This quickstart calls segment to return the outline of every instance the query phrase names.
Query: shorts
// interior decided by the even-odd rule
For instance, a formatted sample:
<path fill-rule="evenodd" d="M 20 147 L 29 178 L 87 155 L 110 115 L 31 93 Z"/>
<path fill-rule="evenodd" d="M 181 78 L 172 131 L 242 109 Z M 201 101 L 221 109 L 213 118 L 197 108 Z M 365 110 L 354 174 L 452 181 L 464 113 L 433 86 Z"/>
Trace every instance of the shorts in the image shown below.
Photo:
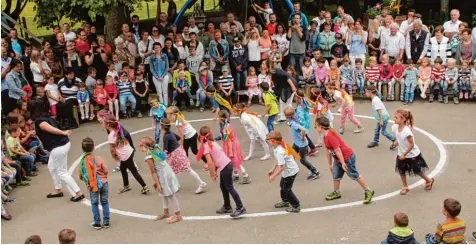
<path fill-rule="evenodd" d="M 52 105 L 50 105 L 51 115 L 52 116 L 56 116 L 57 113 L 56 108 L 56 104 Z"/>
<path fill-rule="evenodd" d="M 352 154 L 350 158 L 346 161 L 347 167 L 348 169 L 346 173 L 344 170 L 341 164 L 334 160 L 333 165 L 333 172 L 332 172 L 334 181 L 335 180 L 341 180 L 345 172 L 346 174 L 353 180 L 357 180 L 360 178 L 360 174 L 358 172 L 356 168 L 356 155 Z"/>

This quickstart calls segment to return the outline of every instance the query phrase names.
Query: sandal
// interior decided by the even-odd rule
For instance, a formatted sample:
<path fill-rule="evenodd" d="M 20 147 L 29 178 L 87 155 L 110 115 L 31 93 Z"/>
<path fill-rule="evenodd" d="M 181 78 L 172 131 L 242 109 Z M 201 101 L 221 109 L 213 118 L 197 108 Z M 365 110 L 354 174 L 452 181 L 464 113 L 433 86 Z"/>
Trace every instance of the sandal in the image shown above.
<path fill-rule="evenodd" d="M 85 198 L 85 197 L 82 193 L 80 196 L 76 197 L 72 197 L 71 196 L 70 201 L 74 202 L 78 202 Z"/>
<path fill-rule="evenodd" d="M 154 219 L 155 221 L 162 220 L 168 218 L 169 218 L 169 214 L 166 214 L 164 213 L 158 216 Z"/>
<path fill-rule="evenodd" d="M 182 219 L 183 221 L 182 216 L 175 215 L 167 219 L 167 223 L 170 224 L 176 223 L 182 221 Z"/>
<path fill-rule="evenodd" d="M 407 187 L 405 187 L 401 189 L 400 194 L 401 195 L 405 195 L 411 190 Z"/>
<path fill-rule="evenodd" d="M 7 221 L 12 219 L 12 216 L 8 214 L 2 214 L 1 217 L 1 219 L 7 220 Z"/>
<path fill-rule="evenodd" d="M 61 192 L 54 194 L 52 193 L 50 193 L 45 197 L 50 198 L 54 198 L 63 197 L 63 193 Z"/>
<path fill-rule="evenodd" d="M 94 116 L 96 115 L 92 114 L 89 119 L 91 121 L 96 117 Z"/>
<path fill-rule="evenodd" d="M 8 202 L 13 202 L 17 199 L 16 198 L 9 196 L 3 201 Z"/>
<path fill-rule="evenodd" d="M 424 189 L 425 190 L 429 191 L 432 190 L 432 186 L 433 186 L 435 180 L 434 179 L 433 177 L 431 183 L 426 183 Z"/>

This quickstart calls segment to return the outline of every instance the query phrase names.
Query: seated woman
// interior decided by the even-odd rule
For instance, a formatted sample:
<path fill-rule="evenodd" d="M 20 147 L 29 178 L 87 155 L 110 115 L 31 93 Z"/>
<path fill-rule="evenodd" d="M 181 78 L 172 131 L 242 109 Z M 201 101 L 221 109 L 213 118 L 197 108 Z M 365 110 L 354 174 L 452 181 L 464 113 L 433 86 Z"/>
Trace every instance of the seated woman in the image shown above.
<path fill-rule="evenodd" d="M 74 70 L 70 67 L 68 67 L 65 73 L 65 77 L 58 82 L 58 87 L 62 97 L 63 97 L 65 102 L 57 104 L 57 118 L 60 122 L 61 128 L 66 129 L 73 129 L 78 127 L 77 123 L 74 118 L 73 111 L 73 106 L 78 106 L 77 94 L 79 90 L 78 84 L 82 81 L 75 76 Z"/>

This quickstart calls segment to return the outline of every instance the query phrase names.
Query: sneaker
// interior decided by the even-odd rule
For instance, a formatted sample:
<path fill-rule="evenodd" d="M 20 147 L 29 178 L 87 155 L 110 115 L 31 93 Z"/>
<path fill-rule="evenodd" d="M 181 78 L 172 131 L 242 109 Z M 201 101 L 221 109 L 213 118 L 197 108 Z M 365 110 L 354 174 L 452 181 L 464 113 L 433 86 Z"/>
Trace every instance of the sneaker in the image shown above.
<path fill-rule="evenodd" d="M 444 103 L 447 104 L 449 103 L 448 98 L 448 96 L 445 96 L 444 99 Z"/>
<path fill-rule="evenodd" d="M 239 179 L 239 175 L 235 175 L 234 177 L 233 175 L 233 182 L 238 182 L 240 178 Z"/>
<path fill-rule="evenodd" d="M 120 168 L 121 167 L 117 166 L 113 169 L 114 174 L 116 172 L 120 172 Z"/>
<path fill-rule="evenodd" d="M 442 95 L 438 95 L 438 101 L 439 103 L 443 103 L 443 96 Z"/>
<path fill-rule="evenodd" d="M 454 104 L 459 104 L 459 100 L 458 97 L 454 96 L 456 97 L 453 97 Z"/>
<path fill-rule="evenodd" d="M 172 103 L 172 106 L 176 106 L 177 105 L 177 101 L 174 100 Z"/>
<path fill-rule="evenodd" d="M 118 194 L 122 194 L 123 193 L 131 190 L 130 186 L 125 186 L 119 190 L 118 193 Z"/>
<path fill-rule="evenodd" d="M 89 225 L 94 229 L 98 230 L 102 229 L 102 228 L 101 224 L 95 224 L 94 222 Z"/>
<path fill-rule="evenodd" d="M 250 184 L 251 183 L 251 179 L 248 175 L 247 177 L 243 177 L 243 179 L 238 183 L 243 185 L 246 184 Z"/>
<path fill-rule="evenodd" d="M 110 227 L 110 223 L 104 223 L 103 226 L 106 230 L 107 229 Z"/>
<path fill-rule="evenodd" d="M 286 210 L 286 212 L 295 213 L 299 213 L 301 209 L 300 209 L 299 205 L 298 207 L 292 207 L 286 208 L 285 212 Z"/>
<path fill-rule="evenodd" d="M 320 174 L 318 171 L 317 173 L 313 173 L 307 177 L 307 180 L 313 180 L 318 179 L 320 178 Z"/>
<path fill-rule="evenodd" d="M 363 202 L 363 204 L 369 204 L 371 202 L 373 195 L 374 197 L 375 191 L 371 189 L 368 190 L 366 190 L 365 193 L 365 198 Z"/>
<path fill-rule="evenodd" d="M 204 181 L 203 183 L 201 183 L 197 189 L 196 188 L 195 194 L 199 194 L 204 192 L 204 190 L 207 185 Z"/>
<path fill-rule="evenodd" d="M 359 133 L 363 131 L 364 129 L 364 127 L 362 126 L 359 127 L 354 130 L 354 133 Z"/>
<path fill-rule="evenodd" d="M 431 104 L 434 100 L 434 95 L 432 94 L 430 94 L 429 101 Z"/>
<path fill-rule="evenodd" d="M 463 92 L 460 92 L 459 95 L 459 99 L 463 99 Z"/>
<path fill-rule="evenodd" d="M 405 100 L 404 105 L 406 105 L 410 102 L 406 101 Z"/>
<path fill-rule="evenodd" d="M 194 105 L 194 100 L 192 99 L 190 99 L 190 104 L 191 106 Z"/>
<path fill-rule="evenodd" d="M 318 152 L 317 148 L 315 148 L 311 149 L 311 151 L 306 155 L 309 156 L 316 154 L 314 153 L 318 153 Z"/>
<path fill-rule="evenodd" d="M 25 182 L 19 182 L 21 183 L 17 183 L 16 186 L 18 188 L 20 188 L 30 186 L 30 184 Z"/>
<path fill-rule="evenodd" d="M 22 181 L 31 181 L 31 178 L 29 178 L 25 176 L 23 178 L 22 176 Z"/>
<path fill-rule="evenodd" d="M 289 202 L 285 202 L 281 201 L 281 202 L 276 203 L 274 207 L 277 208 L 285 208 L 290 207 L 290 203 Z"/>
<path fill-rule="evenodd" d="M 259 159 L 262 161 L 264 161 L 270 159 L 270 155 L 266 155 L 261 158 Z"/>
<path fill-rule="evenodd" d="M 148 186 L 146 186 L 141 189 L 141 194 L 147 194 L 149 191 Z"/>
<path fill-rule="evenodd" d="M 84 121 L 85 117 L 83 116 L 81 116 L 81 120 Z"/>
<path fill-rule="evenodd" d="M 200 106 L 200 102 L 198 99 L 195 104 L 196 107 L 199 107 Z M 192 102 L 192 104 L 193 104 L 193 103 Z M 201 109 L 202 109 L 202 108 L 201 107 Z"/>
<path fill-rule="evenodd" d="M 464 99 L 468 100 L 469 98 L 469 92 L 465 92 L 464 95 Z"/>
<path fill-rule="evenodd" d="M 39 175 L 33 171 L 29 173 L 26 175 L 29 177 L 35 177 Z"/>
<path fill-rule="evenodd" d="M 341 198 L 341 193 L 337 191 L 333 191 L 333 192 L 327 195 L 326 195 L 325 199 L 328 201 L 329 201 Z"/>
<path fill-rule="evenodd" d="M 140 118 L 142 118 L 143 117 L 141 112 L 138 112 L 138 113 L 137 117 Z"/>
<path fill-rule="evenodd" d="M 242 215 L 247 213 L 247 210 L 243 207 L 239 209 L 237 209 L 231 214 L 229 215 L 233 218 L 237 218 L 241 216 Z"/>
<path fill-rule="evenodd" d="M 344 135 L 344 130 L 340 130 L 339 133 L 340 135 Z"/>
<path fill-rule="evenodd" d="M 233 209 L 231 207 L 227 207 L 229 208 L 223 206 L 218 210 L 215 212 L 218 214 L 227 214 L 231 213 L 229 214 L 233 213 Z"/>
<path fill-rule="evenodd" d="M 379 145 L 377 144 L 379 143 L 374 142 L 370 142 L 367 146 L 369 148 L 373 148 Z"/>
<path fill-rule="evenodd" d="M 200 108 L 200 112 L 203 113 L 204 112 L 204 108 Z"/>

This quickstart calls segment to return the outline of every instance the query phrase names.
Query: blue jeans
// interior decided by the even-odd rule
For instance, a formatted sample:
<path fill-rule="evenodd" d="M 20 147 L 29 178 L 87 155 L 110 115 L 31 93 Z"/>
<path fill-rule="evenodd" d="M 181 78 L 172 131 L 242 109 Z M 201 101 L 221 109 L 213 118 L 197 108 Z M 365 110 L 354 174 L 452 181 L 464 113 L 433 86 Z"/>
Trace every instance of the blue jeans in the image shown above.
<path fill-rule="evenodd" d="M 219 108 L 218 103 L 217 103 L 212 95 L 207 95 L 203 90 L 199 92 L 199 96 L 200 106 L 202 108 L 204 108 L 206 100 L 207 99 L 211 102 L 211 106 L 214 108 Z"/>
<path fill-rule="evenodd" d="M 159 144 L 160 140 L 161 130 L 160 123 L 161 122 L 156 120 L 155 123 L 154 136 L 155 144 Z"/>
<path fill-rule="evenodd" d="M 242 70 L 241 72 L 236 71 L 236 78 L 235 82 L 236 88 L 234 89 L 238 91 L 241 90 L 241 78 L 242 76 L 245 80 L 247 77 L 247 72 L 246 70 Z"/>
<path fill-rule="evenodd" d="M 448 84 L 448 87 L 451 86 L 453 90 L 453 94 L 454 96 L 458 96 L 459 92 L 459 86 L 458 81 L 456 81 L 452 84 Z"/>
<path fill-rule="evenodd" d="M 108 183 L 104 183 L 100 189 L 96 192 L 94 192 L 90 191 L 90 195 L 92 211 L 93 212 L 94 224 L 101 224 L 101 219 L 99 211 L 99 203 L 100 201 L 103 211 L 103 224 L 109 224 L 110 220 L 110 213 L 108 199 Z"/>
<path fill-rule="evenodd" d="M 459 87 L 459 91 L 468 91 L 469 93 L 470 89 L 470 82 L 469 78 L 465 83 L 463 80 L 464 79 L 459 79 L 458 86 Z M 463 89 L 464 86 L 467 89 Z"/>
<path fill-rule="evenodd" d="M 444 79 L 438 82 L 440 89 L 439 94 L 442 95 L 446 95 L 447 87 L 447 82 L 445 86 L 445 81 Z M 431 80 L 430 83 L 430 94 L 433 94 L 434 92 L 434 87 L 436 84 L 437 83 L 433 80 Z"/>
<path fill-rule="evenodd" d="M 126 112 L 126 103 L 128 100 L 131 104 L 131 108 L 132 112 L 135 112 L 136 108 L 136 101 L 135 97 L 131 94 L 129 95 L 119 95 L 119 100 L 121 113 L 125 114 Z"/>
<path fill-rule="evenodd" d="M 185 90 L 185 93 L 188 95 L 189 99 L 193 98 L 191 94 L 190 89 L 186 89 L 188 90 Z M 174 92 L 173 90 L 173 100 L 175 100 L 179 93 L 176 89 Z"/>
<path fill-rule="evenodd" d="M 362 78 L 356 78 L 356 83 L 357 87 L 361 94 L 365 93 L 364 92 L 364 79 Z"/>
<path fill-rule="evenodd" d="M 308 84 L 314 84 L 316 83 L 315 79 L 315 75 L 314 74 L 308 79 L 304 79 L 304 77 L 303 76 L 299 76 L 299 80 Z"/>
<path fill-rule="evenodd" d="M 300 163 L 306 167 L 312 174 L 316 174 L 319 172 L 307 159 L 308 150 L 308 146 L 303 147 L 299 147 L 295 144 L 293 144 L 293 148 L 299 155 L 301 159 L 300 158 Z"/>
<path fill-rule="evenodd" d="M 388 120 L 384 120 L 383 122 L 383 126 L 379 126 L 381 125 L 378 123 L 377 124 L 374 133 L 374 137 L 373 142 L 378 144 L 379 143 L 379 139 L 380 133 L 386 137 L 388 139 L 393 142 L 395 139 L 395 137 L 387 131 L 387 128 Z"/>
<path fill-rule="evenodd" d="M 347 84 L 341 83 L 341 89 L 345 90 L 347 86 L 347 91 L 349 95 L 352 95 L 353 89 L 353 82 L 352 78 L 348 78 L 347 80 Z"/>
<path fill-rule="evenodd" d="M 414 100 L 414 95 L 416 87 L 416 83 L 410 83 L 409 85 L 405 84 L 405 98 L 404 96 L 405 101 L 413 102 Z"/>
<path fill-rule="evenodd" d="M 268 131 L 270 132 L 274 131 L 274 122 L 276 119 L 278 115 L 279 114 L 274 114 L 276 115 L 270 115 L 268 116 L 267 125 Z"/>
<path fill-rule="evenodd" d="M 356 155 L 352 154 L 350 158 L 345 162 L 348 169 L 346 173 L 342 167 L 342 164 L 338 163 L 334 158 L 333 165 L 333 169 L 332 173 L 333 177 L 333 180 L 341 180 L 345 172 L 352 180 L 357 180 L 360 178 L 360 174 L 358 172 L 356 168 Z"/>
<path fill-rule="evenodd" d="M 30 153 L 26 155 L 17 155 L 14 160 L 20 161 L 24 167 L 25 171 L 28 173 L 33 172 L 34 170 L 35 159 L 35 155 Z"/>
<path fill-rule="evenodd" d="M 290 59 L 289 61 L 289 65 L 294 67 L 297 73 L 297 74 L 301 75 L 302 74 L 301 69 L 302 66 L 303 68 L 303 65 L 305 54 L 289 54 Z"/>

